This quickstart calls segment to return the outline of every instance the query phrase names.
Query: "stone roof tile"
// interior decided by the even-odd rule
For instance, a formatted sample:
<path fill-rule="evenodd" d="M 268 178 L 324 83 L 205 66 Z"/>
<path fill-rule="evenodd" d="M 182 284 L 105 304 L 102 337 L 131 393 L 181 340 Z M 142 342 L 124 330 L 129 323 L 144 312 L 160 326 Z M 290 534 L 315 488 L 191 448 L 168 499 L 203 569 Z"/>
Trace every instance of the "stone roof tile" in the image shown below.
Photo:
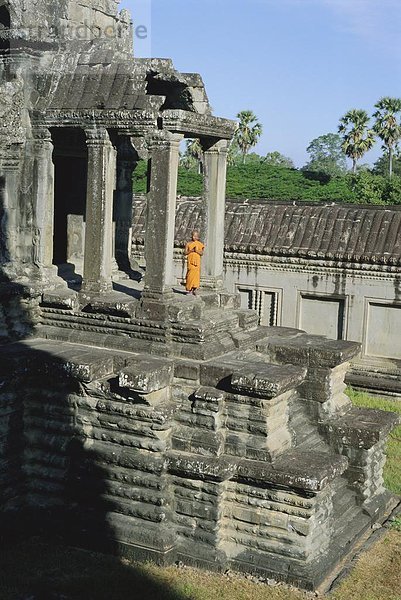
<path fill-rule="evenodd" d="M 225 246 L 227 251 L 251 253 L 288 257 L 315 258 L 335 261 L 374 264 L 401 265 L 401 207 L 394 206 L 382 207 L 361 205 L 292 203 L 265 200 L 261 201 L 244 201 L 226 200 L 226 223 Z M 201 198 L 180 198 L 177 203 L 176 229 L 175 234 L 176 246 L 183 246 L 194 228 L 202 229 L 203 213 Z M 145 229 L 145 216 L 146 202 L 144 198 L 136 197 L 134 201 L 133 222 L 133 242 L 139 245 L 143 244 Z"/>

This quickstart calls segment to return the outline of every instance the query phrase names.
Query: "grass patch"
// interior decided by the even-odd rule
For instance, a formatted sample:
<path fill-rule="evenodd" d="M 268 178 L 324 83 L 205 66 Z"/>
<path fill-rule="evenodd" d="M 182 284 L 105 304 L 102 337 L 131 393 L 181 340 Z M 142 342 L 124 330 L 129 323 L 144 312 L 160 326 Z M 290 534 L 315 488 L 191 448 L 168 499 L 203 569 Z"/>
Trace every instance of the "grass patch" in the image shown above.
<path fill-rule="evenodd" d="M 401 517 L 397 517 L 393 519 L 391 523 L 391 528 L 395 530 L 396 531 L 401 532 Z"/>
<path fill-rule="evenodd" d="M 386 452 L 387 460 L 384 472 L 384 478 L 386 487 L 394 493 L 401 495 L 401 425 L 394 429 L 389 438 Z M 371 396 L 366 393 L 348 389 L 347 392 L 351 399 L 354 405 L 367 408 L 378 409 L 386 411 L 395 412 L 401 415 L 401 401 L 393 401 L 383 398 Z"/>

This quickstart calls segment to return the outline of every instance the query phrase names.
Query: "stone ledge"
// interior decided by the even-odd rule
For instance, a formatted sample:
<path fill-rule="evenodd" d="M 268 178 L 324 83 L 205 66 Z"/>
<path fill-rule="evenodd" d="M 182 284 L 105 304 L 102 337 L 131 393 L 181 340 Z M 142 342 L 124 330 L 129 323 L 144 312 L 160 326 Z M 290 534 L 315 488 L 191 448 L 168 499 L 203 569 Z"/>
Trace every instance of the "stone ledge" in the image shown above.
<path fill-rule="evenodd" d="M 250 366 L 244 364 L 241 370 L 233 373 L 231 379 L 231 384 L 235 391 L 266 398 L 273 398 L 281 395 L 288 391 L 297 387 L 303 382 L 306 375 L 306 369 L 291 365 L 281 366 L 259 363 L 255 363 Z"/>
<path fill-rule="evenodd" d="M 273 327 L 271 334 L 257 345 L 258 351 L 262 352 L 270 358 L 273 362 L 293 364 L 324 368 L 333 368 L 343 363 L 349 362 L 359 354 L 361 347 L 359 343 L 339 340 L 330 340 L 321 336 L 303 334 L 289 337 L 275 334 Z"/>
<path fill-rule="evenodd" d="M 342 444 L 353 447 L 364 449 L 370 449 L 379 442 L 386 438 L 393 428 L 401 422 L 401 417 L 394 413 L 378 410 L 353 407 L 342 417 L 322 424 L 321 427 L 329 436 L 333 435 L 340 440 Z"/>
<path fill-rule="evenodd" d="M 228 457 L 224 456 L 218 457 L 205 457 L 200 455 L 185 453 L 181 451 L 167 453 L 168 471 L 173 474 L 186 478 L 191 478 L 195 479 L 222 482 L 230 479 L 236 474 L 236 464 Z"/>
<path fill-rule="evenodd" d="M 66 343 L 60 343 L 34 339 L 0 348 L 1 364 L 2 370 L 7 371 L 25 372 L 28 368 L 32 374 L 66 375 L 75 378 L 79 381 L 86 383 L 109 376 L 114 375 L 115 359 L 115 354 L 100 349 L 88 348 L 83 346 Z"/>
<path fill-rule="evenodd" d="M 272 483 L 304 490 L 310 492 L 319 492 L 337 477 L 344 473 L 348 465 L 347 458 L 334 454 L 295 450 L 284 453 L 272 463 L 259 462 L 247 460 L 241 461 L 238 465 L 236 477 L 244 480 L 266 485 Z"/>
<path fill-rule="evenodd" d="M 261 339 L 266 337 L 266 333 L 269 328 L 263 327 L 259 327 L 250 331 L 248 330 L 241 330 L 238 332 L 230 333 L 233 340 L 235 347 L 239 349 L 255 349 L 258 343 Z"/>
<path fill-rule="evenodd" d="M 179 452 L 169 452 L 168 457 L 168 470 L 175 474 L 196 479 L 216 481 L 225 481 L 230 479 L 244 481 L 266 486 L 273 484 L 302 490 L 306 492 L 315 493 L 321 491 L 332 481 L 346 471 L 348 464 L 348 459 L 340 455 L 310 452 L 290 451 L 284 453 L 272 463 L 243 459 L 236 460 L 226 456 L 206 458 L 204 456 Z"/>

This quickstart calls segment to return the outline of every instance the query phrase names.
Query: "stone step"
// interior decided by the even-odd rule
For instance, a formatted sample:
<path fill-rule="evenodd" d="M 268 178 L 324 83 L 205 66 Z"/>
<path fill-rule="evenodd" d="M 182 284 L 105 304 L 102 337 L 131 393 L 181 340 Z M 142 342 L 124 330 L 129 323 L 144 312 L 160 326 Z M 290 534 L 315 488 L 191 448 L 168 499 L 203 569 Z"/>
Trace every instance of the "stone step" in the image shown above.
<path fill-rule="evenodd" d="M 144 394 L 149 394 L 170 386 L 173 380 L 174 371 L 173 362 L 169 360 L 151 357 L 144 355 L 129 360 L 129 365 L 120 371 L 119 376 L 119 387 L 126 388 Z"/>
<path fill-rule="evenodd" d="M 232 334 L 232 337 L 236 348 L 240 350 L 256 350 L 259 341 L 263 339 L 266 335 L 267 327 L 258 327 L 257 329 L 251 330 L 241 330 Z"/>
<path fill-rule="evenodd" d="M 242 393 L 265 397 L 274 398 L 294 389 L 301 384 L 305 376 L 305 371 L 291 365 L 282 366 L 259 363 L 248 363 L 242 365 L 241 369 L 234 371 L 231 378 L 231 385 L 234 390 Z"/>
<path fill-rule="evenodd" d="M 225 311 L 219 308 L 220 309 L 207 310 L 201 319 L 188 322 L 188 325 L 201 327 L 206 333 L 209 332 L 209 335 L 213 335 L 217 332 L 221 331 L 230 332 L 238 329 L 238 317 L 233 311 Z"/>
<path fill-rule="evenodd" d="M 267 482 L 289 488 L 301 489 L 310 492 L 318 492 L 325 488 L 328 484 L 343 474 L 347 465 L 347 461 L 344 457 L 330 453 L 318 454 L 311 452 L 299 452 L 296 448 L 283 453 L 273 462 L 267 462 L 258 460 L 240 459 L 226 455 L 222 457 L 208 457 L 186 453 L 171 451 L 167 454 L 169 472 L 176 475 L 188 477 L 192 479 L 204 479 L 218 481 L 223 481 L 230 477 L 249 484 L 261 484 L 265 486 Z"/>
<path fill-rule="evenodd" d="M 307 409 L 303 404 L 301 399 L 297 399 L 290 407 L 290 419 L 289 426 L 294 431 L 296 447 L 303 450 L 319 449 L 319 451 L 329 451 L 329 448 L 322 438 L 319 434 L 317 426 L 308 414 Z"/>
<path fill-rule="evenodd" d="M 308 445 L 313 435 L 314 441 L 321 440 L 317 433 L 316 428 L 308 419 L 303 416 L 299 416 L 297 417 L 292 417 L 289 424 L 295 435 L 296 443 L 297 447 L 300 446 Z"/>
<path fill-rule="evenodd" d="M 230 353 L 220 359 L 216 359 L 201 365 L 200 380 L 202 385 L 213 387 L 225 386 L 232 391 L 246 395 L 257 396 L 265 398 L 273 398 L 297 387 L 304 379 L 306 370 L 292 365 L 274 365 L 264 362 L 260 355 L 256 354 L 261 360 L 255 360 L 254 355 L 245 353 Z"/>

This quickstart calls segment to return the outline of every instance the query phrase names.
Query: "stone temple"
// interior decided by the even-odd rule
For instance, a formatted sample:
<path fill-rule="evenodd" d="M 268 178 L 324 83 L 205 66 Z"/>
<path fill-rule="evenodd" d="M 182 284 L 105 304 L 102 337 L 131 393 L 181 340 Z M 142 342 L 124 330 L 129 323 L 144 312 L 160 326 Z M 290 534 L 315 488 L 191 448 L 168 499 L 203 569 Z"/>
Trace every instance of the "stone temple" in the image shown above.
<path fill-rule="evenodd" d="M 68 543 L 170 564 L 178 560 L 210 569 L 259 573 L 312 590 L 328 583 L 339 565 L 399 503 L 382 485 L 386 438 L 398 418 L 391 413 L 353 408 L 344 392 L 344 375 L 360 348 L 358 343 L 331 340 L 291 328 L 259 327 L 257 312 L 241 308 L 239 295 L 225 291 L 223 277 L 226 152 L 236 124 L 212 115 L 200 75 L 178 73 L 168 59 L 134 59 L 131 52 L 132 25 L 115 0 L 0 1 L 0 224 L 0 337 L 0 528 L 3 544 L 16 535 L 61 535 Z M 207 245 L 201 295 L 193 300 L 174 290 L 174 234 L 179 144 L 184 137 L 199 138 L 204 150 L 205 177 L 202 233 Z M 142 286 L 128 263 L 132 204 L 132 173 L 139 158 L 150 160 L 145 239 L 146 272 Z M 84 227 L 82 280 L 72 285 L 65 266 L 74 221 L 70 215 L 82 216 Z M 84 28 L 88 36 L 76 35 Z"/>

